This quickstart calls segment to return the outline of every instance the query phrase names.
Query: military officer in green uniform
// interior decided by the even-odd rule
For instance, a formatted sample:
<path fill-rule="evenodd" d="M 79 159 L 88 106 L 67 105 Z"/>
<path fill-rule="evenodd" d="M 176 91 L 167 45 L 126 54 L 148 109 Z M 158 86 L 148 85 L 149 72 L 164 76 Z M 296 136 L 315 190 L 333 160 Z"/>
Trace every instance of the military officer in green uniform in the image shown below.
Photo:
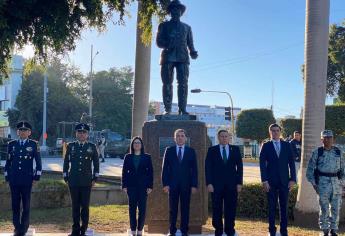
<path fill-rule="evenodd" d="M 99 160 L 96 145 L 88 141 L 89 125 L 80 122 L 75 128 L 77 141 L 68 144 L 64 159 L 63 172 L 64 180 L 69 186 L 72 202 L 72 215 L 73 219 L 72 232 L 69 236 L 84 236 L 88 227 L 89 217 L 89 208 L 91 188 L 99 176 Z M 80 224 L 80 218 L 81 220 L 81 227 Z"/>
<path fill-rule="evenodd" d="M 319 215 L 319 224 L 324 236 L 328 236 L 330 232 L 330 236 L 337 236 L 339 221 L 339 211 L 341 207 L 343 186 L 345 182 L 344 167 L 345 169 L 345 161 L 341 151 L 337 147 L 333 146 L 333 132 L 330 130 L 325 130 L 321 132 L 322 146 L 314 150 L 308 164 L 306 176 L 308 180 L 313 186 L 319 197 L 320 212 Z"/>

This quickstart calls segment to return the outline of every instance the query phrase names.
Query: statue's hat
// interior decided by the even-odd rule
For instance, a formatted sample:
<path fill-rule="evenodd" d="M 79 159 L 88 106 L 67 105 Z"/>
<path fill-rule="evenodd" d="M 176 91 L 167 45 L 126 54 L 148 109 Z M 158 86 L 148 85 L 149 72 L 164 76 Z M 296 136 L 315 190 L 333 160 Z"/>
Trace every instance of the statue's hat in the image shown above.
<path fill-rule="evenodd" d="M 182 4 L 179 0 L 174 0 L 172 1 L 171 1 L 167 7 L 167 12 L 170 13 L 172 8 L 175 7 L 176 7 L 180 8 L 182 15 L 185 12 L 186 8 L 186 6 Z"/>

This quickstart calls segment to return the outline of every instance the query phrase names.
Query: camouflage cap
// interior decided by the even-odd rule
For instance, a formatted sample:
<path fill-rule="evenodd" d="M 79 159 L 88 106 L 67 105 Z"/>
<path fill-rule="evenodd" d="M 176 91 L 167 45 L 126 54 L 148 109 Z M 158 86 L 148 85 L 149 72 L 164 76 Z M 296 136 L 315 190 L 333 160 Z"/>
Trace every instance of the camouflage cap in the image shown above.
<path fill-rule="evenodd" d="M 332 130 L 323 130 L 321 133 L 321 137 L 333 137 L 333 133 Z"/>

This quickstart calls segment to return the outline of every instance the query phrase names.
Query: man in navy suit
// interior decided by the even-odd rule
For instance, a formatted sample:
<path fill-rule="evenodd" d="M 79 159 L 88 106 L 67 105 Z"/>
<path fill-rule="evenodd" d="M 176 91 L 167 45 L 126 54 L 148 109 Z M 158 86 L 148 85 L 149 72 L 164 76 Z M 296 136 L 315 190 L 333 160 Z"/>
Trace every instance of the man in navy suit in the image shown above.
<path fill-rule="evenodd" d="M 269 215 L 269 232 L 271 236 L 275 236 L 276 232 L 275 221 L 275 215 L 278 198 L 279 198 L 280 210 L 280 232 L 282 236 L 288 236 L 287 225 L 287 220 L 288 194 L 291 189 L 296 183 L 296 175 L 294 157 L 290 144 L 280 139 L 281 131 L 281 127 L 277 124 L 271 124 L 269 127 L 269 131 L 271 139 L 270 141 L 264 143 L 260 152 L 260 162 L 261 180 L 264 188 L 268 195 Z"/>
<path fill-rule="evenodd" d="M 181 219 L 180 229 L 183 236 L 188 236 L 189 213 L 191 192 L 194 193 L 197 191 L 198 179 L 196 154 L 194 149 L 185 145 L 186 141 L 186 132 L 182 129 L 177 129 L 174 133 L 174 137 L 176 145 L 171 147 L 166 148 L 163 160 L 162 175 L 163 191 L 169 194 L 169 219 L 170 225 L 169 236 L 175 236 L 176 230 L 176 224 L 179 200 L 180 201 Z"/>
<path fill-rule="evenodd" d="M 238 194 L 241 190 L 243 182 L 243 165 L 239 147 L 229 144 L 229 133 L 225 130 L 219 130 L 218 135 L 219 145 L 216 145 L 209 148 L 205 162 L 205 171 L 207 190 L 212 194 L 212 206 L 213 210 L 212 214 L 212 224 L 215 229 L 215 236 L 221 236 L 224 230 L 228 236 L 235 236 L 235 219 Z M 224 207 L 224 227 L 223 226 L 222 216 L 223 214 L 223 205 Z"/>

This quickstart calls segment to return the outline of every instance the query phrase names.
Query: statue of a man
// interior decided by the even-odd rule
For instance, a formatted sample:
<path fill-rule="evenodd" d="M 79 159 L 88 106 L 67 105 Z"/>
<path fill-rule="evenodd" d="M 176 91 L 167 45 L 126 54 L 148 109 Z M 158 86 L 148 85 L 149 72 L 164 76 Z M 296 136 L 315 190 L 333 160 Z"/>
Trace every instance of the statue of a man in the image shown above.
<path fill-rule="evenodd" d="M 173 95 L 173 86 L 174 68 L 176 69 L 178 88 L 178 100 L 179 114 L 189 114 L 186 110 L 188 89 L 189 63 L 190 65 L 189 54 L 193 60 L 198 57 L 198 52 L 194 49 L 192 31 L 190 26 L 180 21 L 180 18 L 187 8 L 177 0 L 172 0 L 167 8 L 167 12 L 171 15 L 171 20 L 163 22 L 159 25 L 156 40 L 158 47 L 162 48 L 160 64 L 161 64 L 161 76 L 163 84 L 162 92 L 163 94 L 163 101 L 165 109 L 165 114 L 170 114 L 171 110 Z"/>

